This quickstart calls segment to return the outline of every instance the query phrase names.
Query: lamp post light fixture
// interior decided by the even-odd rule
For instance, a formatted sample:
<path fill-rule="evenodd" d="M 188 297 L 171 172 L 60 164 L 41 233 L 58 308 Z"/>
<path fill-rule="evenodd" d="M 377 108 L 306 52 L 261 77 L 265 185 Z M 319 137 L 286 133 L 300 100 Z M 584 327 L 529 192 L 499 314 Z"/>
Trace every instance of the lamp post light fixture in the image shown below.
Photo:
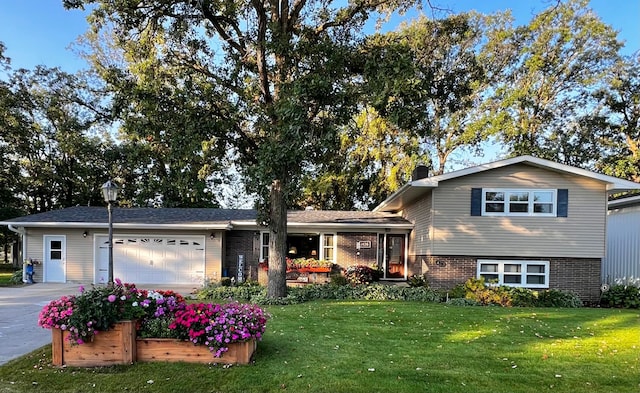
<path fill-rule="evenodd" d="M 116 201 L 117 196 L 119 189 L 117 185 L 110 180 L 101 187 L 104 199 L 107 203 L 108 213 L 108 285 L 113 286 L 114 279 L 113 274 L 113 233 L 112 210 L 112 203 Z"/>

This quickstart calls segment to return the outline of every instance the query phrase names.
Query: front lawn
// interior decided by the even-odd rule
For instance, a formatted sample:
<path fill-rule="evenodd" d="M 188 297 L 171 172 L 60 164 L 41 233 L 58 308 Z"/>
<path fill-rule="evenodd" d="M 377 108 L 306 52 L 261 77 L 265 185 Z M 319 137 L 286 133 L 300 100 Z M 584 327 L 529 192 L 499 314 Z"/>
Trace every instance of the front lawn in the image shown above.
<path fill-rule="evenodd" d="M 266 309 L 272 314 L 264 340 L 260 342 L 252 366 L 236 366 L 150 363 L 103 368 L 85 369 L 52 367 L 49 346 L 0 367 L 0 392 L 87 392 L 283 392 L 591 392 L 637 392 L 640 388 L 640 335 L 638 311 L 615 309 L 574 309 L 466 307 L 416 302 L 327 301 L 285 306 L 270 306 Z"/>
<path fill-rule="evenodd" d="M 14 285 L 11 283 L 11 279 L 13 275 L 13 272 L 0 271 L 0 286 L 5 286 Z"/>

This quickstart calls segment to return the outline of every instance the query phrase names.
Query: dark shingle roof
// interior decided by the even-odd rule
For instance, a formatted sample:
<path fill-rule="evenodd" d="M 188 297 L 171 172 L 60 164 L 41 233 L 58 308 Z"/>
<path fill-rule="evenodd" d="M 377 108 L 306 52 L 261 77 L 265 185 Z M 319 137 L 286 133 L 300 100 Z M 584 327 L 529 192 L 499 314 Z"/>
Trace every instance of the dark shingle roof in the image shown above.
<path fill-rule="evenodd" d="M 409 222 L 401 217 L 396 215 L 381 212 L 359 211 L 339 211 L 317 210 L 306 210 L 302 211 L 288 211 L 288 219 L 289 223 L 303 223 L 307 224 L 320 223 L 349 224 L 408 224 Z"/>
<path fill-rule="evenodd" d="M 173 208 L 114 208 L 113 213 L 113 225 L 141 226 L 192 227 L 210 228 L 217 227 L 226 227 L 230 229 L 233 224 L 241 225 L 255 225 L 257 214 L 256 210 L 250 209 Z M 398 216 L 387 213 L 363 211 L 334 211 L 307 210 L 303 211 L 288 211 L 288 223 L 315 225 L 326 224 L 349 225 L 396 225 L 411 226 L 410 222 Z M 89 207 L 79 206 L 20 217 L 0 222 L 0 224 L 11 224 L 19 226 L 58 225 L 62 227 L 69 226 L 89 225 L 104 226 L 109 221 L 106 207 Z"/>

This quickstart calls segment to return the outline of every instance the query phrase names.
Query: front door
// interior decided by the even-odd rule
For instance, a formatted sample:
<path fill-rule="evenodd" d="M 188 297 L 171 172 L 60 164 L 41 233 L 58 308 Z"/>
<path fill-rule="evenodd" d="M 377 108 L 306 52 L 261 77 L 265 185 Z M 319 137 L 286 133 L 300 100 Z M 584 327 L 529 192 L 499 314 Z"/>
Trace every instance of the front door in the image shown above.
<path fill-rule="evenodd" d="M 386 279 L 406 279 L 406 235 L 402 234 L 380 234 L 379 237 L 378 253 L 379 257 L 379 267 L 384 271 L 383 278 Z"/>
<path fill-rule="evenodd" d="M 45 247 L 44 254 L 44 264 L 43 268 L 44 274 L 44 282 L 59 282 L 63 283 L 66 282 L 66 238 L 63 236 L 52 236 L 48 235 L 44 237 L 44 243 Z"/>

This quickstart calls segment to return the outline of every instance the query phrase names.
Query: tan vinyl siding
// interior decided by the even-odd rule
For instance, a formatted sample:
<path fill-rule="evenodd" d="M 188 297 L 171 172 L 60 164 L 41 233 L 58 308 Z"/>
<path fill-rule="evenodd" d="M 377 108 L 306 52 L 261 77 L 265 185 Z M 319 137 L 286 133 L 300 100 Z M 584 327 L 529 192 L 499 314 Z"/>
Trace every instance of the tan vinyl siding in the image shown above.
<path fill-rule="evenodd" d="M 29 228 L 28 232 L 26 257 L 34 259 L 42 263 L 44 259 L 44 235 L 54 235 L 65 236 L 66 276 L 67 282 L 89 283 L 93 281 L 93 237 L 90 235 L 85 238 L 81 234 L 85 231 L 81 229 L 57 229 Z M 36 267 L 36 281 L 43 281 L 43 265 L 41 264 Z"/>
<path fill-rule="evenodd" d="M 455 179 L 440 183 L 433 193 L 433 255 L 518 256 L 542 257 L 546 256 L 600 258 L 604 255 L 606 208 L 606 189 L 604 183 L 573 175 L 560 173 L 522 164 L 518 164 Z M 569 190 L 568 217 L 479 217 L 470 215 L 471 188 L 540 189 L 560 189 L 565 188 Z"/>
<path fill-rule="evenodd" d="M 403 211 L 403 217 L 414 224 L 414 230 L 411 232 L 409 240 L 409 255 L 431 255 L 431 240 L 430 233 L 432 224 L 431 219 L 432 213 L 431 209 L 432 205 L 432 195 L 430 191 L 427 191 L 426 195 L 412 204 Z"/>
<path fill-rule="evenodd" d="M 215 232 L 215 238 L 210 240 L 210 234 L 205 236 L 205 280 L 212 282 L 216 282 L 220 281 L 222 274 L 223 246 L 222 248 L 224 232 Z"/>
<path fill-rule="evenodd" d="M 62 235 L 66 237 L 66 282 L 92 283 L 94 279 L 94 242 L 95 236 L 107 236 L 108 232 L 104 230 L 87 230 L 88 235 L 85 239 L 82 235 L 85 229 L 60 229 L 28 228 L 27 250 L 24 256 L 42 262 L 44 257 L 43 235 Z M 119 230 L 115 232 L 119 235 L 138 235 L 151 236 L 155 235 L 166 236 L 174 235 L 195 236 L 203 236 L 205 240 L 205 279 L 217 281 L 222 275 L 222 239 L 225 232 L 215 232 L 216 238 L 210 239 L 211 232 L 204 233 L 200 231 L 157 231 L 129 230 Z M 42 265 L 37 265 L 36 270 L 36 281 L 42 281 L 43 276 Z"/>

